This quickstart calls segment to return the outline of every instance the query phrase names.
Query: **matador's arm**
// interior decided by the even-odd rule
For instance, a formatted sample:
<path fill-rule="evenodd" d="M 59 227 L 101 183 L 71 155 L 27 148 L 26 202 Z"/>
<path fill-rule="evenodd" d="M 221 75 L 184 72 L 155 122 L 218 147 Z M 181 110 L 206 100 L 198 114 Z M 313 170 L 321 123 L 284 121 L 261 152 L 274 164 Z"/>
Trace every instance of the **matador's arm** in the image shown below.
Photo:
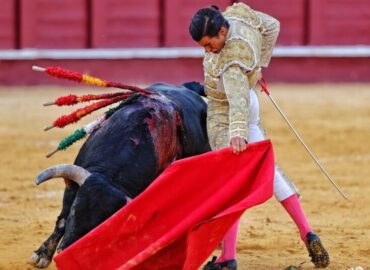
<path fill-rule="evenodd" d="M 280 28 L 280 24 L 278 20 L 264 13 L 256 11 L 257 16 L 261 19 L 262 22 L 261 26 L 262 40 L 261 57 L 260 59 L 259 66 L 263 67 L 267 67 L 271 59 L 273 49 L 277 40 L 277 38 L 279 34 Z"/>
<path fill-rule="evenodd" d="M 249 93 L 249 87 L 248 78 L 246 74 L 240 66 L 236 65 L 232 65 L 228 67 L 222 75 L 222 79 L 224 87 L 225 92 L 229 103 L 229 137 L 239 137 L 244 138 L 247 142 L 248 136 L 248 129 L 249 107 L 250 100 Z"/>

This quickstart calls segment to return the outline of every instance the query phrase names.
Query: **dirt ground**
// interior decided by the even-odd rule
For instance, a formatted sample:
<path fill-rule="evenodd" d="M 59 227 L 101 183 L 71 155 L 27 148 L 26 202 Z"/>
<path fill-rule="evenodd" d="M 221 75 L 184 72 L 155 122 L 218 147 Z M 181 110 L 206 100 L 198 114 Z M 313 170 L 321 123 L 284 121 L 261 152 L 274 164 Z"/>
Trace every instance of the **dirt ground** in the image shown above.
<path fill-rule="evenodd" d="M 333 84 L 291 85 L 275 84 L 270 86 L 272 94 L 312 151 L 350 199 L 346 202 L 335 190 L 299 143 L 278 114 L 266 96 L 260 95 L 264 124 L 273 143 L 277 161 L 299 188 L 302 196 L 302 204 L 313 228 L 320 236 L 331 256 L 331 264 L 328 269 L 348 269 L 360 266 L 364 269 L 370 269 L 370 84 Z M 39 186 L 34 185 L 34 178 L 38 172 L 47 167 L 59 163 L 72 163 L 81 143 L 73 146 L 65 152 L 59 153 L 47 160 L 44 155 L 56 148 L 58 141 L 82 125 L 78 124 L 64 129 L 53 129 L 47 132 L 42 131 L 43 127 L 51 123 L 58 116 L 67 112 L 65 108 L 41 107 L 42 103 L 71 92 L 80 93 L 97 91 L 72 89 L 68 87 L 44 87 L 33 88 L 0 88 L 0 165 L 0 269 L 33 269 L 26 262 L 32 253 L 47 237 L 52 230 L 57 216 L 60 210 L 64 185 L 62 180 L 54 180 Z M 266 203 L 246 212 L 243 217 L 238 240 L 238 261 L 240 270 L 253 269 L 283 269 L 291 265 L 297 266 L 301 265 L 302 269 L 313 269 L 295 226 L 278 202 L 273 198 Z M 53 263 L 48 269 L 56 269 Z"/>

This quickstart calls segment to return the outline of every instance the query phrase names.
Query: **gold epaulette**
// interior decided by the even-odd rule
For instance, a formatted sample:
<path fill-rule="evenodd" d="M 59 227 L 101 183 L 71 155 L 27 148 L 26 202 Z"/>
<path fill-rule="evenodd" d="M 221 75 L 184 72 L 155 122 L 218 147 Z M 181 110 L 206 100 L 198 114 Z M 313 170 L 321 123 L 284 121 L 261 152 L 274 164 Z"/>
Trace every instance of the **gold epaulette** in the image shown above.
<path fill-rule="evenodd" d="M 214 70 L 214 75 L 219 76 L 229 67 L 233 65 L 236 65 L 243 69 L 246 72 L 253 70 L 257 63 L 255 63 L 256 59 L 257 59 L 251 46 L 243 40 L 238 39 L 234 39 L 228 41 L 225 45 L 219 56 L 217 63 Z"/>
<path fill-rule="evenodd" d="M 240 21 L 254 28 L 258 28 L 260 27 L 262 22 L 253 9 L 252 9 L 247 5 L 243 3 L 234 3 L 233 5 L 228 7 L 222 14 L 227 19 L 231 19 Z"/>

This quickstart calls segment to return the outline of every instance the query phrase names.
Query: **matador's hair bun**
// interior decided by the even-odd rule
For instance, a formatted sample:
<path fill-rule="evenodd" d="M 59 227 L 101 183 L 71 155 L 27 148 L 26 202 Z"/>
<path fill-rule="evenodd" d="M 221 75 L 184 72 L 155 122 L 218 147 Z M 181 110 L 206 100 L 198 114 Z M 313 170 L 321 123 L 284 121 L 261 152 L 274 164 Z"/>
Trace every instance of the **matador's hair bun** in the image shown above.
<path fill-rule="evenodd" d="M 217 36 L 222 26 L 229 28 L 229 24 L 225 18 L 222 15 L 217 6 L 213 5 L 206 8 L 203 8 L 197 11 L 192 18 L 191 22 L 189 26 L 189 32 L 193 39 L 193 40 L 197 41 L 201 40 L 203 36 L 211 36 L 209 37 Z"/>
<path fill-rule="evenodd" d="M 218 11 L 219 11 L 219 7 L 215 5 L 211 5 L 211 7 Z"/>

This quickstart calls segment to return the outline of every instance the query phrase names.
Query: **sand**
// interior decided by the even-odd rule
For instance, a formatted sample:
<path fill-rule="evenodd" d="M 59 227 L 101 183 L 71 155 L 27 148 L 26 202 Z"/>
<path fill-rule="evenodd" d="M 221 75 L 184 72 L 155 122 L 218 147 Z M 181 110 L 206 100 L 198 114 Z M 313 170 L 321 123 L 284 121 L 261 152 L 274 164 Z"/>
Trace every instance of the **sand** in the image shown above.
<path fill-rule="evenodd" d="M 275 99 L 308 145 L 329 173 L 350 199 L 348 202 L 342 198 L 311 159 L 278 114 L 266 96 L 260 94 L 264 125 L 273 142 L 276 159 L 285 172 L 299 188 L 302 196 L 302 204 L 312 226 L 319 235 L 331 256 L 331 264 L 328 269 L 348 269 L 360 266 L 364 269 L 370 269 L 370 98 L 370 84 L 323 84 L 295 85 L 275 84 L 270 87 Z M 33 269 L 26 262 L 32 253 L 48 236 L 52 231 L 61 206 L 64 184 L 62 180 L 53 180 L 36 187 L 34 179 L 38 172 L 49 166 L 60 163 L 72 163 L 81 143 L 75 145 L 65 152 L 59 153 L 47 160 L 44 155 L 56 148 L 58 141 L 82 125 L 78 124 L 64 129 L 53 129 L 47 132 L 42 131 L 43 127 L 51 123 L 58 116 L 72 110 L 63 108 L 41 107 L 42 103 L 71 92 L 80 93 L 99 91 L 88 89 L 80 90 L 67 87 L 43 87 L 26 88 L 0 88 L 0 159 L 1 163 L 0 176 L 0 269 Z M 283 269 L 290 265 L 300 266 L 304 269 L 313 269 L 304 245 L 300 240 L 298 230 L 276 199 L 272 198 L 266 203 L 248 211 L 243 216 L 240 228 L 238 242 L 238 257 L 239 269 Z M 57 269 L 53 262 L 48 269 Z M 87 121 L 91 121 L 93 117 L 88 117 Z"/>

